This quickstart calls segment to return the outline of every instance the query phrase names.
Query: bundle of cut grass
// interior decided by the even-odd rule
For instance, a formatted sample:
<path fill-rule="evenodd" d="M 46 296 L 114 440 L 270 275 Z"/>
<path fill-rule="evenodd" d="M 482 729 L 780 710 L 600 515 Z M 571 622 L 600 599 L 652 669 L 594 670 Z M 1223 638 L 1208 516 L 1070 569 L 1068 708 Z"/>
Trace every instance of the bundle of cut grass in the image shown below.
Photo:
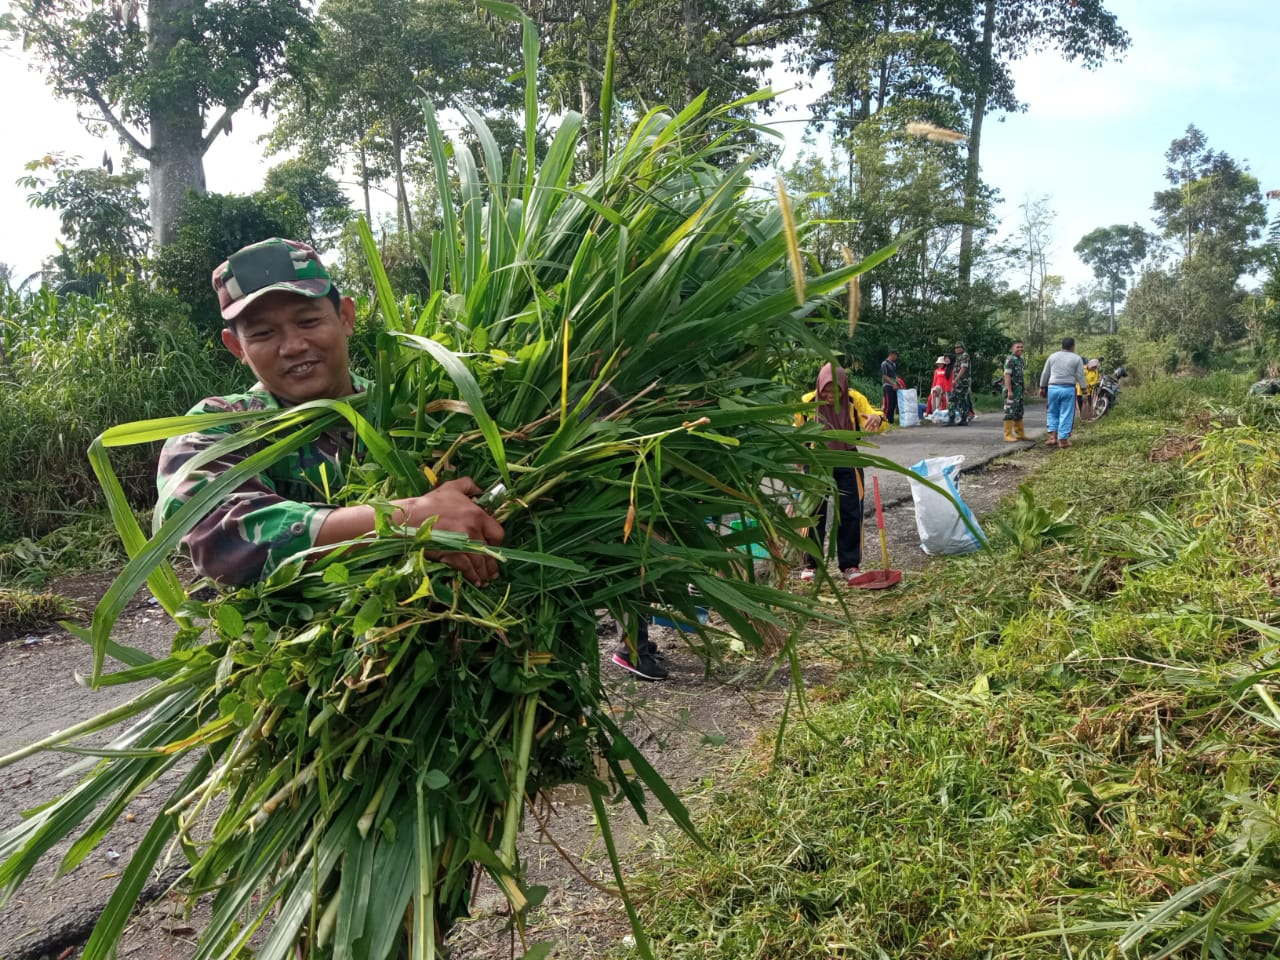
<path fill-rule="evenodd" d="M 82 830 L 63 867 L 79 863 L 137 793 L 173 771 L 168 801 L 130 863 L 83 956 L 107 957 L 148 874 L 165 856 L 183 863 L 182 887 L 215 896 L 197 957 L 235 957 L 255 934 L 266 935 L 257 956 L 367 958 L 438 956 L 453 920 L 465 912 L 475 867 L 491 873 L 520 917 L 529 904 L 515 843 L 527 800 L 564 781 L 587 786 L 620 883 L 606 812 L 609 797 L 625 798 L 643 814 L 646 789 L 690 832 L 686 811 L 609 715 L 598 673 L 597 610 L 630 619 L 663 607 L 696 624 L 692 588 L 727 628 L 700 627 L 696 642 L 712 645 L 728 631 L 750 644 L 815 612 L 810 601 L 758 580 L 743 546 L 754 530 L 723 537 L 721 519 L 749 515 L 778 550 L 806 542 L 774 492 L 821 489 L 829 464 L 880 460 L 808 446 L 816 430 L 791 426 L 795 389 L 771 381 L 782 352 L 820 349 L 805 318 L 869 262 L 793 286 L 787 272 L 788 232 L 777 206 L 754 198 L 746 173 L 733 133 L 717 135 L 734 109 L 705 110 L 700 101 L 678 114 L 651 112 L 589 182 L 570 186 L 581 143 L 579 117 L 567 115 L 541 164 L 518 160 L 510 170 L 480 117 L 468 114 L 479 157 L 461 145 L 449 153 L 430 107 L 426 112 L 444 211 L 429 257 L 434 295 L 417 316 L 403 316 L 364 231 L 384 318 L 373 389 L 349 401 L 315 401 L 282 411 L 149 421 L 107 431 L 92 454 L 133 558 L 94 615 L 97 683 L 156 682 L 127 705 L 0 761 L 9 763 L 38 749 L 66 749 L 99 758 L 81 784 L 0 839 L 0 885 L 10 893 L 54 842 Z M 201 604 L 185 597 L 164 559 L 216 498 L 320 431 L 345 422 L 355 432 L 359 454 L 327 495 L 333 504 L 384 503 L 455 475 L 508 489 L 496 515 L 506 529 L 501 581 L 481 590 L 432 558 L 435 550 L 489 550 L 452 534 L 383 525 L 377 537 L 283 565 L 264 582 Z M 240 428 L 187 467 L 236 448 L 249 455 L 200 493 L 146 540 L 133 524 L 106 458 L 106 449 L 232 421 Z M 111 625 L 143 581 L 185 625 L 169 658 L 153 661 L 107 640 Z M 107 748 L 87 746 L 85 738 L 125 719 L 137 722 Z M 530 80 L 526 157 L 533 157 L 535 90 Z M 130 668 L 101 676 L 107 653 Z M 526 24 L 531 79 L 537 42 Z"/>

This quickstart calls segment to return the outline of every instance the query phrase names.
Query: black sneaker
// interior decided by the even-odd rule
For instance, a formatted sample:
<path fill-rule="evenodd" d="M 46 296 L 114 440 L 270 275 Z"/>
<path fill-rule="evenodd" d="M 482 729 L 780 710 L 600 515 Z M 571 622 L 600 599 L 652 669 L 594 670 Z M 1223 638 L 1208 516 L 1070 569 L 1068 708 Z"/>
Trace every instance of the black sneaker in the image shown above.
<path fill-rule="evenodd" d="M 638 664 L 634 665 L 623 655 L 615 653 L 612 657 L 612 663 L 628 671 L 641 679 L 648 681 L 661 681 L 668 677 L 668 670 L 656 661 L 652 655 L 643 654 L 638 657 Z"/>

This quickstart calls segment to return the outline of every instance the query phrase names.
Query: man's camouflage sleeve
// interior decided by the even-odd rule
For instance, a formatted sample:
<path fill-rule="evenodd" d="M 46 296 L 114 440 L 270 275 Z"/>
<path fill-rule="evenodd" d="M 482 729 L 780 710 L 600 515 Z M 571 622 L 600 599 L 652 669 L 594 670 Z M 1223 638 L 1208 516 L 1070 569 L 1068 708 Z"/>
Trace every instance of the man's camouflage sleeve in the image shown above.
<path fill-rule="evenodd" d="M 272 472 L 258 474 L 224 496 L 181 540 L 198 572 L 225 585 L 244 585 L 261 579 L 287 558 L 314 545 L 319 529 L 331 507 L 304 502 L 283 495 Z M 236 429 L 234 425 L 217 427 L 169 439 L 161 452 L 157 473 L 157 523 L 167 520 L 204 487 L 253 452 L 255 444 L 216 458 L 179 477 L 182 466 Z M 259 395 L 250 394 L 233 400 L 214 398 L 199 403 L 189 414 L 267 409 L 267 405 Z"/>

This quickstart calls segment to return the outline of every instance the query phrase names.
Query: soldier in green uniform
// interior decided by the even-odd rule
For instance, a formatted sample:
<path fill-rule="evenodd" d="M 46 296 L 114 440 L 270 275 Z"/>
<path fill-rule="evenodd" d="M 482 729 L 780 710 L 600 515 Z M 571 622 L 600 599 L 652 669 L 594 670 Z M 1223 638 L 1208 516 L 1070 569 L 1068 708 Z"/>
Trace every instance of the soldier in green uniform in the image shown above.
<path fill-rule="evenodd" d="M 966 425 L 974 416 L 971 384 L 971 361 L 963 343 L 958 340 L 954 345 L 954 360 L 952 364 L 952 386 L 948 404 L 949 422 L 958 425 Z"/>
<path fill-rule="evenodd" d="M 369 383 L 350 372 L 348 346 L 355 319 L 353 300 L 339 294 L 314 249 L 304 243 L 274 238 L 240 249 L 214 271 L 212 280 L 225 324 L 222 342 L 258 379 L 247 392 L 203 399 L 189 414 L 276 410 L 320 398 L 338 399 L 365 391 Z M 198 572 L 226 586 L 249 584 L 264 578 L 284 561 L 303 552 L 358 538 L 375 530 L 375 510 L 369 505 L 337 507 L 328 503 L 325 491 L 338 489 L 354 444 L 347 430 L 330 430 L 225 494 L 182 540 Z M 157 517 L 167 519 L 209 483 L 257 450 L 254 444 L 184 471 L 192 459 L 238 427 L 223 425 L 172 438 L 165 445 L 159 460 Z M 503 528 L 473 500 L 481 491 L 470 477 L 444 482 L 426 494 L 394 501 L 399 510 L 391 520 L 415 528 L 435 516 L 438 529 L 460 532 L 479 542 L 501 544 Z M 484 584 L 498 576 L 494 559 L 475 553 L 448 553 L 439 557 L 476 584 Z"/>
<path fill-rule="evenodd" d="M 1004 440 L 1009 443 L 1027 439 L 1024 430 L 1024 402 L 1025 374 L 1024 345 L 1022 341 L 1016 339 L 1011 346 L 1011 351 L 1004 362 L 1004 383 L 1005 391 L 1004 414 Z"/>

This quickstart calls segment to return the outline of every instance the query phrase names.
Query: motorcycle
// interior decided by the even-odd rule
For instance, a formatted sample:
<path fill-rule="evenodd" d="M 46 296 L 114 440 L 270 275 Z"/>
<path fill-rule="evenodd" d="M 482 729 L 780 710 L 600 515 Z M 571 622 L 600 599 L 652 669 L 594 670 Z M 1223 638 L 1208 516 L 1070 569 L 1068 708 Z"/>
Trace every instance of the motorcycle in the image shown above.
<path fill-rule="evenodd" d="M 1120 380 L 1128 376 L 1127 370 L 1122 366 L 1117 368 L 1110 374 L 1103 374 L 1096 389 L 1093 404 L 1093 415 L 1092 419 L 1097 420 L 1107 413 L 1115 405 L 1120 389 Z"/>

